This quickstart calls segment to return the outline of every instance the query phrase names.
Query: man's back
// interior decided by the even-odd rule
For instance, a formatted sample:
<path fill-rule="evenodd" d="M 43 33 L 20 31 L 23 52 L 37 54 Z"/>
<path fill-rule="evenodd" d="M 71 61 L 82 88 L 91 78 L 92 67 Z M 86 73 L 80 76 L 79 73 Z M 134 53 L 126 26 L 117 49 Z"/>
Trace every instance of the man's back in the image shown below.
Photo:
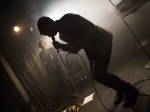
<path fill-rule="evenodd" d="M 111 49 L 112 43 L 112 34 L 109 32 L 96 25 L 95 25 L 91 22 L 84 18 L 79 15 L 73 14 L 66 14 L 59 20 L 55 21 L 55 23 L 57 27 L 60 31 L 60 39 L 67 42 L 68 43 L 73 46 L 75 45 L 92 53 L 95 53 L 101 55 L 106 55 L 109 51 Z"/>

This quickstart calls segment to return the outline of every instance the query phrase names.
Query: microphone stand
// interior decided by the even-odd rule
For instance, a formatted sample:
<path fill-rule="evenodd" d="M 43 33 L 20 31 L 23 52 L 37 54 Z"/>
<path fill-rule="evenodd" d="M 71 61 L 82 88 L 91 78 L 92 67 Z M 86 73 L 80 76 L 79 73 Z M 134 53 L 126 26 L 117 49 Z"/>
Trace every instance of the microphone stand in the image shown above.
<path fill-rule="evenodd" d="M 149 55 L 140 42 L 135 34 L 127 23 L 122 16 L 118 13 L 118 14 L 121 18 L 131 33 L 137 41 L 140 46 L 143 50 L 145 54 L 146 54 L 150 61 L 150 56 Z M 146 69 L 150 69 L 150 62 L 146 65 L 145 66 Z M 109 0 L 114 7 L 116 6 L 111 2 L 113 1 Z"/>

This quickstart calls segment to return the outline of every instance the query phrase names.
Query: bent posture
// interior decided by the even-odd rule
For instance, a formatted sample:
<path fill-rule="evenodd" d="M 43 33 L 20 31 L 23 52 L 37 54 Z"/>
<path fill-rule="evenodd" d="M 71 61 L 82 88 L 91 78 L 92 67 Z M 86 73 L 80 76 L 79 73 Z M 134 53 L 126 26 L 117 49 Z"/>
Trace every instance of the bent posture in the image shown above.
<path fill-rule="evenodd" d="M 123 105 L 124 108 L 126 108 L 133 105 L 139 93 L 139 91 L 134 86 L 127 82 L 121 79 L 115 75 L 107 72 L 107 70 L 109 63 L 111 54 L 112 46 L 112 41 L 113 37 L 112 33 L 94 24 L 88 20 L 81 16 L 76 14 L 65 14 L 65 15 L 60 18 L 60 19 L 55 21 L 48 17 L 42 17 L 38 20 L 37 25 L 39 31 L 41 35 L 49 36 L 50 37 L 56 35 L 59 31 L 59 38 L 69 44 L 62 44 L 58 42 L 53 42 L 53 46 L 57 49 L 61 48 L 62 50 L 72 52 L 70 53 L 77 54 L 82 48 L 85 51 L 90 63 L 92 74 L 93 79 L 104 85 L 113 89 L 117 91 L 117 93 L 115 99 L 114 104 L 117 105 L 123 100 L 123 96 L 125 95 L 125 102 Z"/>

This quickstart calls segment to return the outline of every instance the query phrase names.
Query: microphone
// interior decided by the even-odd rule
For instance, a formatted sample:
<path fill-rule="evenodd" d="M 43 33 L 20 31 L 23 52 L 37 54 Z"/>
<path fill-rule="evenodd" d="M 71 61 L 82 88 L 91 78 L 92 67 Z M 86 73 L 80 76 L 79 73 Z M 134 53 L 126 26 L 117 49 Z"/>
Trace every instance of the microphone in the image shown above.
<path fill-rule="evenodd" d="M 55 42 L 55 37 L 53 35 L 52 38 L 53 42 Z"/>
<path fill-rule="evenodd" d="M 54 36 L 50 37 L 52 38 L 53 42 L 55 42 L 55 37 Z M 58 54 L 59 54 L 59 50 L 57 49 L 56 49 Z"/>

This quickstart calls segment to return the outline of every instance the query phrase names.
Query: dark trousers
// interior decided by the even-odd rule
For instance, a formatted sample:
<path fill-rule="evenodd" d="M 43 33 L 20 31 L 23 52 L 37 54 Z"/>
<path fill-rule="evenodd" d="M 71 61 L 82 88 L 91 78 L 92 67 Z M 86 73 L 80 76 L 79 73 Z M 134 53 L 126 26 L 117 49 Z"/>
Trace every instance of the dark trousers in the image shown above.
<path fill-rule="evenodd" d="M 111 51 L 110 49 L 110 52 L 105 56 L 103 56 L 91 53 L 87 51 L 85 51 L 90 63 L 90 65 L 92 76 L 93 79 L 102 84 L 113 89 L 117 91 L 124 91 L 128 83 L 121 79 L 115 75 L 107 72 L 107 69 L 110 61 Z"/>

